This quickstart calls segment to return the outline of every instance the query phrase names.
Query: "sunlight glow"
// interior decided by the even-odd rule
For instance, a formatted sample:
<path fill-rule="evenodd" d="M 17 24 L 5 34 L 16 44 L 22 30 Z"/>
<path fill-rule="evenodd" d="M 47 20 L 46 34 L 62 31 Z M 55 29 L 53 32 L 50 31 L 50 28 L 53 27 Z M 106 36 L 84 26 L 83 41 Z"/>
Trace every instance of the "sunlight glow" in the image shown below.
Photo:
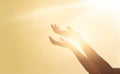
<path fill-rule="evenodd" d="M 91 35 L 87 33 L 90 33 L 86 31 L 88 30 L 84 28 L 80 28 L 81 26 L 79 25 L 85 25 L 80 22 L 82 18 L 87 17 L 85 16 L 89 17 L 87 16 L 92 14 L 90 13 L 92 13 L 96 12 L 94 13 L 99 12 L 95 10 L 98 10 L 102 12 L 105 10 L 109 12 L 107 13 L 110 14 L 116 19 L 116 24 L 114 24 L 118 26 L 117 27 L 119 26 L 120 27 L 119 23 L 120 19 L 120 0 L 87 0 L 88 3 L 93 5 L 95 7 L 93 8 L 87 12 L 86 11 L 85 15 L 80 15 L 75 18 L 74 18 L 71 20 L 69 20 L 71 21 L 66 23 L 72 26 L 77 30 L 79 31 L 81 35 L 85 40 L 89 41 L 89 38 L 91 38 L 86 35 Z M 103 16 L 102 14 L 101 16 Z M 89 28 L 88 29 L 89 31 Z"/>
<path fill-rule="evenodd" d="M 63 5 L 48 7 L 50 8 L 38 9 L 30 11 L 27 12 L 16 17 L 19 19 L 25 19 L 31 17 L 33 17 L 45 14 L 49 14 L 53 12 L 58 12 L 62 10 L 62 11 L 66 9 L 70 9 L 75 7 L 76 9 L 76 7 L 79 8 L 86 6 L 89 6 L 89 3 L 85 1 L 82 1 L 78 2 L 70 4 Z"/>
<path fill-rule="evenodd" d="M 98 7 L 102 8 L 106 8 L 114 10 L 116 10 L 120 8 L 120 0 L 86 0 L 89 2 L 96 5 Z"/>
<path fill-rule="evenodd" d="M 72 43 L 84 56 L 85 54 L 82 49 L 79 43 L 80 42 L 78 42 L 74 40 L 69 39 L 70 43 Z"/>

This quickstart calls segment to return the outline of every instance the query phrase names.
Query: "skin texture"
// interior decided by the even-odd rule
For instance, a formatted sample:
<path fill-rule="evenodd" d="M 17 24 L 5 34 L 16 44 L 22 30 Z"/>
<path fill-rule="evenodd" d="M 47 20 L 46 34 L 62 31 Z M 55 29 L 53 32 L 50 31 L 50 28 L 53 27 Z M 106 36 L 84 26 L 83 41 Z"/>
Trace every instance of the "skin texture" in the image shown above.
<path fill-rule="evenodd" d="M 59 27 L 55 25 L 51 25 L 52 28 L 55 33 L 68 38 L 73 39 L 79 42 L 79 43 L 83 50 L 86 55 L 86 56 L 84 55 L 80 52 L 79 52 L 77 48 L 68 41 L 62 38 L 60 38 L 60 41 L 57 41 L 55 40 L 51 37 L 49 37 L 50 40 L 52 44 L 60 46 L 65 47 L 72 51 L 76 57 L 79 61 L 89 74 L 120 74 L 120 68 L 113 68 L 100 56 L 95 52 L 93 48 L 80 37 L 79 33 L 78 33 L 71 28 L 69 27 L 67 27 L 67 30 L 60 30 L 60 29 Z"/>

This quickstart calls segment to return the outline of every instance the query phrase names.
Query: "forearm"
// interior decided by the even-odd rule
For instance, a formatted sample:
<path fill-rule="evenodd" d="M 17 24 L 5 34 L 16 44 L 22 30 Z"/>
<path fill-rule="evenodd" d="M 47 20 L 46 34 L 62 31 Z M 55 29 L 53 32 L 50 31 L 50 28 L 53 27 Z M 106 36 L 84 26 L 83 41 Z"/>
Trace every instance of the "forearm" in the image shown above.
<path fill-rule="evenodd" d="M 114 68 L 114 70 L 113 68 L 114 72 L 113 70 L 114 74 L 120 74 L 120 68 Z"/>
<path fill-rule="evenodd" d="M 84 52 L 87 56 L 90 61 L 94 63 L 97 68 L 101 71 L 105 71 L 107 69 L 112 69 L 112 68 L 102 57 L 97 54 L 91 46 L 87 43 L 79 36 L 78 42 L 79 40 L 80 45 L 82 48 Z"/>
<path fill-rule="evenodd" d="M 85 57 L 82 53 L 77 50 L 79 49 L 73 48 L 69 48 L 74 54 L 82 65 L 86 70 L 87 71 L 91 74 L 100 74 L 96 67 L 95 67 L 93 63 L 90 62 L 87 58 L 88 57 Z"/>
<path fill-rule="evenodd" d="M 98 55 L 94 49 L 84 40 L 82 39 L 80 35 L 78 37 L 80 38 L 77 39 L 80 45 L 87 56 L 89 58 L 95 58 L 96 60 L 100 59 L 101 61 L 105 61 L 102 57 Z"/>

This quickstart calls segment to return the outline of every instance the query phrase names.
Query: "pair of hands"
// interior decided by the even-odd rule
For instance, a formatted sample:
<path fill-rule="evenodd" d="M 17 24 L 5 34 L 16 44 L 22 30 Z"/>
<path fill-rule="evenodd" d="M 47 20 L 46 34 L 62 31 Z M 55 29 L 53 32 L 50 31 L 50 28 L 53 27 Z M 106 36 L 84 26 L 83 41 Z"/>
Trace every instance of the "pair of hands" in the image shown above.
<path fill-rule="evenodd" d="M 72 51 L 79 61 L 87 71 L 91 74 L 100 74 L 100 72 L 98 72 L 98 71 L 90 61 L 80 52 L 79 51 L 75 46 L 68 41 L 62 38 L 60 38 L 60 41 L 57 41 L 52 38 L 53 37 L 49 37 L 50 40 L 52 44 L 60 46 L 65 47 Z M 72 29 L 73 28 L 67 27 L 67 30 L 61 30 L 58 26 L 54 25 L 51 25 L 52 28 L 54 32 L 60 35 L 71 39 L 71 38 L 77 40 L 78 36 L 79 38 L 79 33 Z"/>
<path fill-rule="evenodd" d="M 101 74 L 102 73 L 103 74 L 120 74 L 120 68 L 112 68 L 105 60 L 101 58 L 98 54 L 95 53 L 93 49 L 90 50 L 95 54 L 97 55 L 95 55 L 93 58 L 95 59 L 93 60 L 98 60 L 95 58 L 94 57 L 98 56 L 96 57 L 98 57 L 100 61 L 97 61 L 97 64 L 98 66 L 99 64 L 101 68 L 100 69 L 100 70 L 96 67 L 96 68 L 90 66 L 89 64 L 90 64 L 88 60 L 87 61 L 86 56 L 84 60 L 78 60 L 81 61 L 85 61 L 81 63 L 84 64 L 82 63 L 86 64 L 84 66 L 86 67 L 83 67 L 89 69 L 89 71 L 94 72 L 96 71 L 97 73 L 91 73 L 94 74 Z M 61 30 L 60 27 L 59 27 L 55 25 L 51 25 L 52 28 L 55 33 L 60 35 L 71 39 L 71 38 L 77 40 L 77 37 L 79 37 L 79 33 L 74 30 L 70 27 L 67 27 L 67 30 Z M 52 44 L 64 47 L 71 49 L 75 49 L 75 53 L 77 51 L 76 47 L 73 45 L 68 41 L 63 38 L 60 38 L 60 41 L 58 41 L 54 39 L 53 39 L 50 35 L 49 38 Z M 78 58 L 85 57 L 83 56 L 79 57 L 76 58 Z M 92 65 L 96 64 L 96 63 L 93 63 L 92 61 Z M 90 48 L 90 46 L 88 45 L 86 46 Z M 102 68 L 104 72 L 102 72 L 101 71 Z M 100 72 L 100 73 L 98 73 L 99 70 Z M 80 56 L 80 53 L 79 54 Z"/>
<path fill-rule="evenodd" d="M 66 30 L 61 30 L 59 26 L 58 28 L 58 26 L 54 24 L 55 25 L 51 25 L 52 28 L 55 33 L 68 38 L 73 39 L 77 37 L 78 36 L 78 32 L 77 32 L 70 27 L 69 28 L 68 26 Z M 60 40 L 61 41 L 57 41 L 50 36 L 49 37 L 49 38 L 52 44 L 64 47 L 71 48 L 69 47 L 74 47 L 75 49 L 74 45 L 73 45 L 68 41 L 61 37 Z"/>

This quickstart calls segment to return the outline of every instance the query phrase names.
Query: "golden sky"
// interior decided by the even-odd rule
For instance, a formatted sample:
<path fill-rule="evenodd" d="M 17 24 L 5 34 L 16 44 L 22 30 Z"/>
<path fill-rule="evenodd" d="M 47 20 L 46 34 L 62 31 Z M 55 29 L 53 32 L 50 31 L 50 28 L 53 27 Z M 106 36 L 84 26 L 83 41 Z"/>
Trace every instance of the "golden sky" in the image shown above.
<path fill-rule="evenodd" d="M 0 26 L 0 74 L 88 74 L 81 65 L 73 54 L 68 49 L 52 45 L 49 40 L 47 36 L 51 35 L 56 38 L 60 36 L 55 35 L 50 26 L 50 24 L 61 24 L 66 26 L 67 25 L 73 26 L 75 28 L 80 31 L 81 35 L 95 50 L 98 53 L 107 61 L 114 67 L 120 67 L 120 57 L 119 59 L 120 53 L 119 55 L 120 49 L 120 16 L 120 1 L 118 0 L 58 0 L 6 0 L 1 0 L 0 3 L 0 21 L 1 19 Z"/>

